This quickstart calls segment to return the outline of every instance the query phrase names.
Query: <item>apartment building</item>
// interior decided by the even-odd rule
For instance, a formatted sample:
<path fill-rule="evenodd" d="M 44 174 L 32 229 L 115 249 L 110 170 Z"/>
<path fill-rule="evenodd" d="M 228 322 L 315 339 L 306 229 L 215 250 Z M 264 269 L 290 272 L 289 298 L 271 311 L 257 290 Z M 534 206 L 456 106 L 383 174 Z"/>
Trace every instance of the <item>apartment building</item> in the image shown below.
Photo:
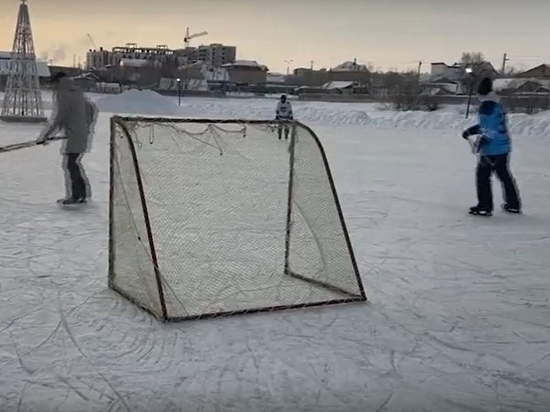
<path fill-rule="evenodd" d="M 97 50 L 88 50 L 86 57 L 86 69 L 101 68 L 108 66 L 118 66 L 122 61 L 133 60 L 146 60 L 154 62 L 161 62 L 175 57 L 175 51 L 170 49 L 165 45 L 159 45 L 155 47 L 143 47 L 139 46 L 135 43 L 128 43 L 124 46 L 119 46 L 113 47 L 110 51 L 101 47 Z"/>
<path fill-rule="evenodd" d="M 197 48 L 197 61 L 201 61 L 210 66 L 215 67 L 219 67 L 229 63 L 233 63 L 236 59 L 236 47 L 219 44 L 214 43 L 209 45 L 202 45 Z"/>
<path fill-rule="evenodd" d="M 132 59 L 156 62 L 161 62 L 169 60 L 176 61 L 179 65 L 183 65 L 202 61 L 207 65 L 213 67 L 219 67 L 228 63 L 234 62 L 236 58 L 236 47 L 219 44 L 202 45 L 198 47 L 190 47 L 183 49 L 170 49 L 165 45 L 159 45 L 155 47 L 141 47 L 134 43 L 128 43 L 124 46 L 118 46 L 108 50 L 101 47 L 97 50 L 88 50 L 86 57 L 86 69 L 97 68 L 102 68 L 108 66 L 118 66 L 122 62 Z"/>

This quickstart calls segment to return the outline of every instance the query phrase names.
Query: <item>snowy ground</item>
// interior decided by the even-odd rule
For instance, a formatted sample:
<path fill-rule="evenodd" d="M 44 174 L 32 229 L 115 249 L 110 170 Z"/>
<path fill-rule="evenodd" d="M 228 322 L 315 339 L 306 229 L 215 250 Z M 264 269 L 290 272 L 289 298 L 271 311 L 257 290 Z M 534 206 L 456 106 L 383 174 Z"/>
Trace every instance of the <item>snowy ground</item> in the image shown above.
<path fill-rule="evenodd" d="M 550 156 L 550 120 L 543 115 L 535 118 L 513 117 L 511 127 L 516 131 L 513 164 L 525 205 L 525 216 L 509 216 L 498 213 L 491 219 L 466 217 L 466 209 L 474 203 L 473 168 L 475 159 L 457 133 L 466 122 L 456 113 L 416 114 L 373 113 L 366 108 L 352 116 L 347 105 L 307 103 L 296 110 L 318 134 L 327 150 L 370 303 L 174 324 L 159 323 L 107 288 L 108 113 L 101 116 L 93 149 L 84 162 L 94 189 L 94 202 L 87 213 L 60 211 L 53 202 L 64 193 L 58 144 L 2 154 L 0 212 L 0 411 L 9 411 L 313 411 L 317 412 L 416 411 L 547 411 L 550 400 L 550 282 L 547 271 L 550 264 L 550 182 L 547 160 Z M 272 117 L 273 101 L 193 99 L 180 108 L 183 116 L 220 117 Z M 2 144 L 36 138 L 38 127 L 0 124 Z"/>

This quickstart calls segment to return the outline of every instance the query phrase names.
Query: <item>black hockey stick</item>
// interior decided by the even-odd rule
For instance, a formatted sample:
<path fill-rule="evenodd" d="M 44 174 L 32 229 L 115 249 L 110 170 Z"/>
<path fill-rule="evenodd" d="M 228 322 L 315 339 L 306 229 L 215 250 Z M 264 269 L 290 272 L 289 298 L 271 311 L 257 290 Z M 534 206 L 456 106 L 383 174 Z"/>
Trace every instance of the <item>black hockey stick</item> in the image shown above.
<path fill-rule="evenodd" d="M 40 145 L 54 141 L 61 140 L 65 139 L 65 136 L 55 136 L 46 140 L 46 142 L 42 143 L 37 143 L 37 141 L 35 140 L 19 143 L 12 144 L 1 147 L 0 148 L 0 153 L 12 151 L 35 146 Z"/>

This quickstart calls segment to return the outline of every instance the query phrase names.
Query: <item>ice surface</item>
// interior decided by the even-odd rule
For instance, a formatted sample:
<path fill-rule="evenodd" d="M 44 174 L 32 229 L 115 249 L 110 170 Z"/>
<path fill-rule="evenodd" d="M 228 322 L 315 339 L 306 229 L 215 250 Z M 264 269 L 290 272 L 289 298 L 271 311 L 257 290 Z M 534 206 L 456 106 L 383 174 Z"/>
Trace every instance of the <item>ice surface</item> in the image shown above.
<path fill-rule="evenodd" d="M 512 118 L 512 128 L 516 131 L 512 164 L 525 204 L 525 216 L 510 216 L 498 213 L 491 219 L 468 217 L 465 210 L 474 202 L 473 171 L 475 159 L 456 132 L 463 123 L 458 114 L 408 115 L 411 128 L 385 120 L 357 126 L 338 124 L 338 105 L 310 103 L 301 107 L 302 113 L 333 113 L 325 119 L 306 121 L 319 135 L 327 150 L 370 303 L 174 324 L 161 324 L 107 288 L 108 114 L 102 114 L 92 152 L 83 160 L 94 189 L 94 203 L 85 211 L 61 211 L 54 200 L 64 194 L 58 144 L 3 154 L 0 160 L 2 183 L 0 206 L 0 411 L 339 411 L 496 411 L 547 411 L 550 400 L 550 319 L 549 294 L 550 198 L 548 117 Z M 182 115 L 196 114 L 203 103 L 203 117 L 241 117 L 252 104 L 247 100 L 193 100 L 182 106 Z M 37 137 L 37 127 L 0 124 L 2 144 Z M 255 102 L 253 117 L 273 112 L 273 101 Z M 364 111 L 369 119 L 391 119 L 401 115 Z M 443 116 L 450 118 L 447 129 L 435 121 Z"/>

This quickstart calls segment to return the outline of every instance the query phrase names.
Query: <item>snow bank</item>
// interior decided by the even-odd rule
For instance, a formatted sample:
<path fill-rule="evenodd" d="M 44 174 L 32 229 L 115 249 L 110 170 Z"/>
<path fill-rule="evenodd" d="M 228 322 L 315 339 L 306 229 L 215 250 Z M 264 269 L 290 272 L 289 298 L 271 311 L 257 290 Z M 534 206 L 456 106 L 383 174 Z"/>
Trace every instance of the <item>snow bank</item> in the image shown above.
<path fill-rule="evenodd" d="M 399 112 L 387 117 L 371 117 L 364 123 L 377 127 L 392 127 L 422 129 L 439 130 L 452 130 L 461 131 L 465 128 L 474 124 L 477 120 L 477 115 L 475 111 L 469 119 L 465 119 L 464 114 L 455 112 Z M 550 135 L 550 113 L 545 113 L 538 116 L 532 116 L 524 114 L 509 114 L 508 119 L 509 127 L 512 133 L 516 135 Z"/>
<path fill-rule="evenodd" d="M 179 112 L 178 108 L 174 103 L 172 99 L 164 97 L 154 91 L 148 90 L 142 90 L 130 89 L 120 94 L 107 96 L 99 99 L 96 102 L 98 109 L 103 112 L 126 114 L 158 115 L 167 116 L 173 115 Z"/>
<path fill-rule="evenodd" d="M 150 90 L 138 90 L 132 89 L 117 95 L 109 95 L 87 94 L 95 101 L 100 111 L 110 113 L 209 118 L 218 119 L 228 118 L 253 119 L 274 119 L 276 103 L 273 98 L 223 98 L 183 97 L 181 108 L 177 104 L 177 98 L 162 96 Z M 398 112 L 390 110 L 378 110 L 378 104 L 370 103 L 340 103 L 292 101 L 296 118 L 306 124 L 312 123 L 339 126 L 360 125 L 385 129 L 389 128 L 438 130 L 459 132 L 476 121 L 475 107 L 469 119 L 465 119 L 465 107 L 460 105 L 448 106 L 434 112 Z M 509 114 L 509 125 L 513 135 L 539 136 L 550 135 L 550 110 L 535 115 L 517 114 Z M 46 109 L 51 107 L 51 93 L 43 93 Z"/>
<path fill-rule="evenodd" d="M 355 125 L 362 125 L 377 128 L 407 128 L 449 131 L 461 131 L 474 123 L 477 119 L 475 107 L 469 119 L 465 119 L 465 108 L 461 106 L 452 106 L 439 111 L 431 112 L 406 112 L 384 111 L 377 110 L 377 104 L 357 103 L 343 103 L 303 102 L 297 101 L 293 103 L 296 119 L 304 123 L 314 123 L 340 126 Z M 179 115 L 189 117 L 235 118 L 256 119 L 270 119 L 274 118 L 276 103 L 269 99 L 213 99 L 195 98 L 186 100 Z M 514 135 L 550 135 L 550 111 L 535 115 L 517 114 L 509 114 L 509 127 Z"/>

